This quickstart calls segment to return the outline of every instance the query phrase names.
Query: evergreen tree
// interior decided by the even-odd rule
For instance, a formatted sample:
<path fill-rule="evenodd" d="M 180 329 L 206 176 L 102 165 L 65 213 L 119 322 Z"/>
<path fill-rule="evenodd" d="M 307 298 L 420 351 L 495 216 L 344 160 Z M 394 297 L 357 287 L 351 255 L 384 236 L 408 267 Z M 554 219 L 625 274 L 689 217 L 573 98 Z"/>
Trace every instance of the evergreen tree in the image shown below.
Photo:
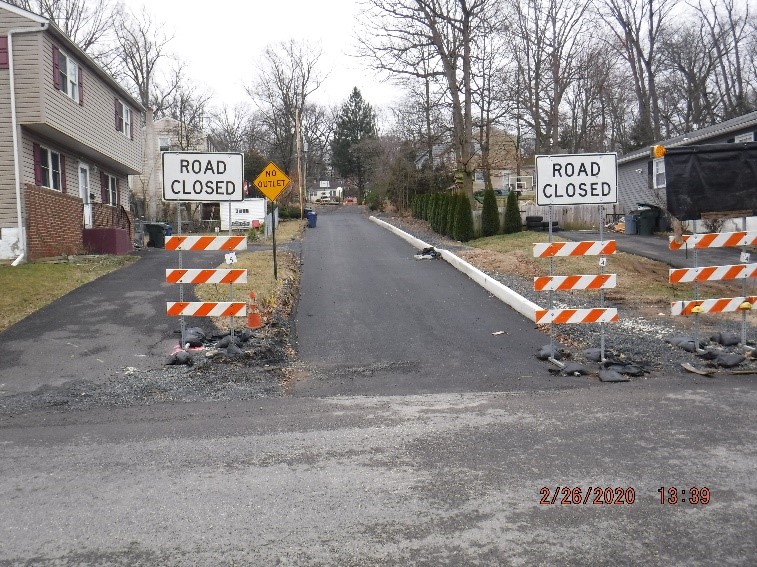
<path fill-rule="evenodd" d="M 447 235 L 447 212 L 448 202 L 450 195 L 446 193 L 442 194 L 441 205 L 439 211 L 439 233 L 443 235 Z"/>
<path fill-rule="evenodd" d="M 378 138 L 375 113 L 370 105 L 363 98 L 359 90 L 355 87 L 337 116 L 333 140 L 331 144 L 332 154 L 332 164 L 340 176 L 355 178 L 359 197 L 364 191 L 370 170 L 371 162 L 376 152 L 376 143 Z"/>
<path fill-rule="evenodd" d="M 507 198 L 505 212 L 503 231 L 506 234 L 516 233 L 522 231 L 522 221 L 520 213 L 517 195 L 514 191 L 510 191 Z"/>
<path fill-rule="evenodd" d="M 457 194 L 451 194 L 447 204 L 447 208 L 446 212 L 447 218 L 447 236 L 454 238 L 454 228 L 456 215 L 457 199 Z"/>
<path fill-rule="evenodd" d="M 484 237 L 495 235 L 499 233 L 500 227 L 499 215 L 496 196 L 493 189 L 489 188 L 484 193 L 481 221 L 482 221 L 481 234 Z"/>
<path fill-rule="evenodd" d="M 454 238 L 462 242 L 466 242 L 472 239 L 474 235 L 472 212 L 470 201 L 465 193 L 460 193 L 457 197 L 457 201 L 454 231 Z"/>

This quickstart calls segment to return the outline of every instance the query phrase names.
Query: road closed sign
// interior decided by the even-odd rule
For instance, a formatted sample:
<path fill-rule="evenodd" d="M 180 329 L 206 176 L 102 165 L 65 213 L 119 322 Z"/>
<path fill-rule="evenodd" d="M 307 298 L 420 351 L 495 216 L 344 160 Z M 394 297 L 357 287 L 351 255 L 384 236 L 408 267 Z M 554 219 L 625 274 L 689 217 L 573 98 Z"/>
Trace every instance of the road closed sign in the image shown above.
<path fill-rule="evenodd" d="M 168 201 L 190 201 L 211 202 L 242 201 L 244 197 L 243 187 L 244 165 L 243 153 L 236 153 L 163 152 L 162 156 L 163 162 L 163 198 Z"/>
<path fill-rule="evenodd" d="M 618 202 L 617 193 L 617 155 L 613 153 L 582 154 L 540 155 L 535 158 L 536 169 L 535 173 L 536 197 L 537 205 L 543 206 L 554 205 L 569 205 L 614 204 Z"/>

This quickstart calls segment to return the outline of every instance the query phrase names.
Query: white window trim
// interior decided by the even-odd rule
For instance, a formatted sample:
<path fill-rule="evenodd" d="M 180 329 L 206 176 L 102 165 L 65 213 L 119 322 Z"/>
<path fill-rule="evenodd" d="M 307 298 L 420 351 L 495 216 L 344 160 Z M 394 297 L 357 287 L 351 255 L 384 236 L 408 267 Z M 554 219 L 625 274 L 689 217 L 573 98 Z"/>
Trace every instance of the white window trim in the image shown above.
<path fill-rule="evenodd" d="M 71 99 L 78 103 L 79 102 L 79 87 L 78 82 L 79 78 L 78 63 L 64 52 L 60 50 L 59 55 L 59 66 L 60 70 L 61 90 Z"/>
<path fill-rule="evenodd" d="M 105 174 L 107 181 L 106 193 L 107 197 L 106 204 L 113 206 L 115 206 L 119 203 L 116 202 L 117 198 L 117 177 L 113 176 L 109 174 Z"/>
<path fill-rule="evenodd" d="M 122 99 L 120 102 L 122 107 L 121 118 L 122 118 L 121 125 L 121 133 L 127 137 L 130 137 L 131 132 L 131 128 L 132 114 L 131 109 Z"/>
<path fill-rule="evenodd" d="M 665 167 L 664 158 L 658 158 L 653 160 L 653 187 L 657 189 L 666 187 L 665 171 Z M 659 174 L 663 176 L 662 183 L 658 183 L 658 178 Z"/>
<path fill-rule="evenodd" d="M 62 154 L 45 146 L 40 146 L 40 165 L 42 173 L 42 186 L 55 191 L 62 192 L 62 182 L 61 159 Z M 53 154 L 57 155 L 57 161 L 58 165 L 57 174 L 53 166 Z M 55 184 L 57 178 L 57 188 Z"/>
<path fill-rule="evenodd" d="M 158 139 L 158 146 L 160 151 L 170 151 L 171 145 L 170 140 L 170 136 L 159 136 Z M 167 144 L 163 144 L 163 141 L 167 142 L 165 143 Z M 162 148 L 166 148 L 165 150 Z"/>

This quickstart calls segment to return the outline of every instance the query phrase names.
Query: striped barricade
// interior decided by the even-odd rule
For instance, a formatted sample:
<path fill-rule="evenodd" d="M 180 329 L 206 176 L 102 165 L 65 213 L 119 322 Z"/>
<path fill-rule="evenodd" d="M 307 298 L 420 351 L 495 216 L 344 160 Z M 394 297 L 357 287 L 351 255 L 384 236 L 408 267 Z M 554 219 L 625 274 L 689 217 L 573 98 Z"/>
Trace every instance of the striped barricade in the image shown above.
<path fill-rule="evenodd" d="M 178 283 L 197 284 L 222 284 L 247 283 L 248 279 L 247 277 L 248 273 L 246 269 L 166 269 L 166 282 L 174 284 Z"/>
<path fill-rule="evenodd" d="M 684 235 L 680 242 L 676 242 L 676 238 L 673 236 L 669 237 L 670 240 L 669 245 L 669 250 L 679 250 L 687 248 L 693 248 L 700 249 L 722 247 L 757 246 L 757 232 L 736 231 L 738 232 L 716 233 L 710 233 L 691 235 Z"/>
<path fill-rule="evenodd" d="M 757 264 L 738 264 L 736 265 L 710 266 L 704 267 L 672 269 L 669 270 L 669 283 L 687 283 L 709 281 L 715 281 L 745 279 L 757 277 Z"/>
<path fill-rule="evenodd" d="M 166 250 L 195 251 L 212 251 L 216 250 L 229 251 L 240 251 L 247 250 L 247 238 L 245 235 L 239 236 L 187 236 L 173 235 L 166 237 L 165 246 Z"/>
<path fill-rule="evenodd" d="M 560 276 L 543 276 L 534 278 L 534 287 L 535 291 L 550 291 L 587 290 L 609 289 L 617 287 L 617 274 L 601 274 L 599 275 L 582 275 Z"/>
<path fill-rule="evenodd" d="M 671 303 L 671 315 L 676 316 L 686 316 L 698 313 L 720 313 L 746 311 L 753 309 L 757 300 L 757 296 L 747 296 L 745 297 L 721 298 L 717 299 L 691 300 L 676 301 Z"/>
<path fill-rule="evenodd" d="M 551 257 L 581 256 L 594 255 L 610 255 L 616 253 L 616 240 L 610 240 L 608 241 L 591 241 L 567 242 L 537 243 L 533 244 L 533 255 L 540 258 Z"/>
<path fill-rule="evenodd" d="M 167 302 L 167 315 L 172 316 L 216 317 L 245 317 L 247 314 L 247 302 Z"/>
<path fill-rule="evenodd" d="M 593 309 L 561 309 L 537 310 L 535 314 L 535 321 L 537 325 L 551 324 L 605 323 L 618 322 L 618 313 L 616 308 L 595 308 Z"/>

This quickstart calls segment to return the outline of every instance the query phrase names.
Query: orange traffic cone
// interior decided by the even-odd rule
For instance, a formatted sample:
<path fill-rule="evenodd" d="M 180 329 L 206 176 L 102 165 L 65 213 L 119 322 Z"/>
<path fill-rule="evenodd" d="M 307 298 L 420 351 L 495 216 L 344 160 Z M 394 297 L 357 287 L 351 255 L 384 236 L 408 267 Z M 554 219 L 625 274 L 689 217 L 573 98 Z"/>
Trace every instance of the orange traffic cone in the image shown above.
<path fill-rule="evenodd" d="M 248 307 L 247 322 L 247 327 L 250 329 L 257 329 L 262 327 L 262 319 L 260 313 L 258 309 L 254 292 L 250 291 L 250 299 Z"/>

